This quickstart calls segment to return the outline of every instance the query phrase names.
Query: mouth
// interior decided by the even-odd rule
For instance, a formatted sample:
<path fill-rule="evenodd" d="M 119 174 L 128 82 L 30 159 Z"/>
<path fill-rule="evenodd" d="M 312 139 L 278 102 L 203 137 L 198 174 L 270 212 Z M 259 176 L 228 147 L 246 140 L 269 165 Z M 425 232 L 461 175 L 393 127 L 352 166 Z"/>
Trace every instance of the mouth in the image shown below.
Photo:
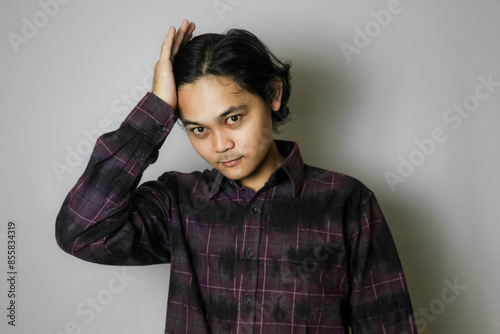
<path fill-rule="evenodd" d="M 232 160 L 224 161 L 221 162 L 223 166 L 227 168 L 236 166 L 237 165 L 241 162 L 242 157 Z"/>

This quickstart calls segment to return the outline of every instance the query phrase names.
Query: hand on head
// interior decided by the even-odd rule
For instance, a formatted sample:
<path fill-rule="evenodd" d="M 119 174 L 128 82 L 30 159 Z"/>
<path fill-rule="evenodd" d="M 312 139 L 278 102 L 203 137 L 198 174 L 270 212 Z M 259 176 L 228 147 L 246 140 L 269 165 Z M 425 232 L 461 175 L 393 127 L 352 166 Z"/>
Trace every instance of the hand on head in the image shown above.
<path fill-rule="evenodd" d="M 170 26 L 169 31 L 162 45 L 161 49 L 160 58 L 155 65 L 152 92 L 154 94 L 168 104 L 171 108 L 176 109 L 177 105 L 177 94 L 176 90 L 172 64 L 174 58 L 180 48 L 190 40 L 196 27 L 194 23 L 184 20 L 183 21 L 177 32 L 174 26 Z"/>

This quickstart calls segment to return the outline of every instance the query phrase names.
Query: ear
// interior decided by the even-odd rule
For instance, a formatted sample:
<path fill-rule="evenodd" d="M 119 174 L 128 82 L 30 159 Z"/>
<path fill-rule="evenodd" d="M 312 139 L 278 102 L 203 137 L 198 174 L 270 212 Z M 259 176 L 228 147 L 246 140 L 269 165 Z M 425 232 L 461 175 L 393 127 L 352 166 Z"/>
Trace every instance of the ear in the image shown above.
<path fill-rule="evenodd" d="M 273 93 L 270 100 L 270 104 L 271 108 L 273 111 L 277 111 L 280 109 L 281 105 L 281 100 L 282 96 L 283 88 L 282 80 L 280 78 L 276 77 L 275 77 L 271 83 Z"/>

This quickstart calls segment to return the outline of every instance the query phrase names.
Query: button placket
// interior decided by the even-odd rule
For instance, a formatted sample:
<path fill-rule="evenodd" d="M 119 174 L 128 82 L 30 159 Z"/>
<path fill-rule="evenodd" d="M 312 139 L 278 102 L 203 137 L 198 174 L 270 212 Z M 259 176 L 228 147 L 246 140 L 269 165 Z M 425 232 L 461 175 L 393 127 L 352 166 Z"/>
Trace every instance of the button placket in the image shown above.
<path fill-rule="evenodd" d="M 241 288 L 244 292 L 241 296 L 241 321 L 249 323 L 255 320 L 256 311 L 255 309 L 255 296 L 258 286 L 258 268 L 259 264 L 257 259 L 260 239 L 260 233 L 261 221 L 260 208 L 261 202 L 257 197 L 254 202 L 250 201 L 247 205 L 245 214 L 246 218 L 244 236 L 240 254 L 243 268 L 245 268 L 242 274 Z M 250 309 L 254 310 L 249 313 Z"/>

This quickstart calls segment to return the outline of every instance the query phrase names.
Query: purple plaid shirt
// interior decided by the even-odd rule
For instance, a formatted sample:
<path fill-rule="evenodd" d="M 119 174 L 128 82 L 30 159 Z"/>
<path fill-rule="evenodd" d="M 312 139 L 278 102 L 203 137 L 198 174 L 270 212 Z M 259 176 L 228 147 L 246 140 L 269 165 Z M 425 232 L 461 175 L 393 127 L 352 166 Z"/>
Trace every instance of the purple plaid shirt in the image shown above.
<path fill-rule="evenodd" d="M 56 221 L 56 239 L 61 248 L 72 255 L 91 262 L 119 265 L 144 265 L 171 262 L 171 271 L 165 333 L 273 333 L 347 333 L 350 325 L 355 333 L 417 333 L 407 286 L 399 259 L 387 224 L 373 193 L 357 180 L 345 175 L 304 164 L 297 143 L 275 140 L 279 151 L 286 159 L 261 189 L 255 192 L 228 179 L 215 169 L 189 173 L 166 172 L 156 181 L 148 181 L 137 187 L 144 169 L 156 160 L 160 147 L 175 123 L 173 109 L 149 92 L 137 105 L 118 130 L 105 134 L 98 139 L 87 168 L 65 200 Z"/>

